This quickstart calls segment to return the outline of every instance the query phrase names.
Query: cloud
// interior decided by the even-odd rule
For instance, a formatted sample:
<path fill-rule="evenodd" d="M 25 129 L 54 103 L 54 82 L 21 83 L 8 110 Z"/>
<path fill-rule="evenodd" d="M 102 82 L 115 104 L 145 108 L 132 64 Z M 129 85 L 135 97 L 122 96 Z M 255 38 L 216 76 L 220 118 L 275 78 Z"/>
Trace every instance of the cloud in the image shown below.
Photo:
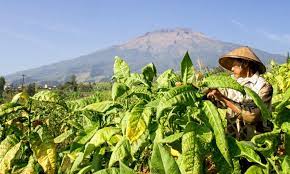
<path fill-rule="evenodd" d="M 248 32 L 249 30 L 247 26 L 237 20 L 233 19 L 231 21 L 234 25 L 238 26 L 241 30 Z"/>
<path fill-rule="evenodd" d="M 274 41 L 278 41 L 278 42 L 290 44 L 290 34 L 286 33 L 287 34 L 281 34 L 273 33 L 263 30 L 257 30 L 260 34 L 266 37 L 266 38 Z"/>

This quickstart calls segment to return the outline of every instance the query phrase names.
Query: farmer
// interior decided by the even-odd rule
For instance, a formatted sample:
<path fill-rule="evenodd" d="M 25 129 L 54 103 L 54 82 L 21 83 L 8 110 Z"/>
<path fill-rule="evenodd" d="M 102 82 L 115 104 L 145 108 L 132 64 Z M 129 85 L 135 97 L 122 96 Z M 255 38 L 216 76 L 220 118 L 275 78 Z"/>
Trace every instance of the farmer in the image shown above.
<path fill-rule="evenodd" d="M 231 89 L 221 89 L 220 91 L 217 89 L 212 89 L 207 93 L 207 97 L 219 106 L 226 108 L 228 108 L 227 113 L 227 127 L 226 132 L 232 136 L 240 140 L 250 140 L 254 135 L 271 130 L 269 123 L 261 118 L 261 112 L 258 107 L 254 104 L 253 100 L 248 96 L 244 96 L 239 92 L 235 90 Z M 259 75 L 265 73 L 266 69 L 261 61 L 249 47 L 240 47 L 230 52 L 223 56 L 219 60 L 219 64 L 224 68 L 233 72 L 232 76 L 236 81 L 242 85 L 250 88 L 259 95 L 262 100 L 270 110 L 273 90 L 272 86 L 263 78 Z"/>

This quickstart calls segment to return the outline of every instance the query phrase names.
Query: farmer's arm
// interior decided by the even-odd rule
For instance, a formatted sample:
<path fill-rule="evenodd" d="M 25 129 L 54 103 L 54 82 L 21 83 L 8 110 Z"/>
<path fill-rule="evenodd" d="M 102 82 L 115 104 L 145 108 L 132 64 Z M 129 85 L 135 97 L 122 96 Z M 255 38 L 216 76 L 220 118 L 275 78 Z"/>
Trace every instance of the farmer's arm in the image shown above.
<path fill-rule="evenodd" d="M 238 118 L 243 120 L 248 123 L 253 123 L 261 119 L 261 114 L 260 109 L 255 106 L 256 107 L 252 107 L 244 106 L 238 103 L 234 102 L 230 99 L 224 95 L 222 94 L 217 90 L 213 90 L 209 92 L 207 96 L 210 98 L 213 97 L 217 100 L 221 101 L 222 102 L 226 105 L 226 107 L 230 108 L 231 110 L 239 115 Z M 271 100 L 273 91 L 272 86 L 268 84 L 267 84 L 263 86 L 263 87 L 259 92 L 259 94 L 258 94 L 265 104 L 269 107 L 270 107 Z"/>
<path fill-rule="evenodd" d="M 226 104 L 226 106 L 232 110 L 236 113 L 238 114 L 238 119 L 244 120 L 245 122 L 249 123 L 253 123 L 259 120 L 260 118 L 260 110 L 258 108 L 254 108 L 252 109 L 243 107 L 237 103 L 234 102 L 227 98 L 228 97 L 223 96 L 221 100 L 222 101 Z"/>
<path fill-rule="evenodd" d="M 216 89 L 214 89 L 210 91 L 207 95 L 208 99 L 215 100 L 217 100 L 223 103 L 224 103 L 225 106 L 229 108 L 236 113 L 239 114 L 242 112 L 241 107 L 237 105 L 238 104 L 234 102 L 230 99 L 221 93 Z"/>

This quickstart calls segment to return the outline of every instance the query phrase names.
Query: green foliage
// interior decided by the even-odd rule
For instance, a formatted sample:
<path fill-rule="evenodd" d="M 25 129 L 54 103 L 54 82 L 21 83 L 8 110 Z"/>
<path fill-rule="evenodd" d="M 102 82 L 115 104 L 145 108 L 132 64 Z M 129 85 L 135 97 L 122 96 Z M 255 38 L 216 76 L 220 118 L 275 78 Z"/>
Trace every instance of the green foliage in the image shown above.
<path fill-rule="evenodd" d="M 142 69 L 142 73 L 145 79 L 150 86 L 151 86 L 154 78 L 155 77 L 157 76 L 157 71 L 155 65 L 152 63 L 151 63 L 147 65 L 143 68 Z"/>
<path fill-rule="evenodd" d="M 197 98 L 196 95 L 197 91 L 193 86 L 189 85 L 185 86 L 182 86 L 173 88 L 166 93 L 165 94 L 160 100 L 157 109 L 157 117 L 158 119 L 163 116 L 164 112 L 174 106 L 179 105 L 183 105 L 188 106 L 192 105 L 196 102 Z"/>
<path fill-rule="evenodd" d="M 273 61 L 271 63 L 271 71 L 267 72 L 264 74 L 264 78 L 273 85 L 275 95 L 276 94 L 285 93 L 286 90 L 290 88 L 290 79 L 289 81 L 290 73 L 290 63 L 286 63 L 278 65 L 278 64 Z"/>
<path fill-rule="evenodd" d="M 258 95 L 258 94 L 254 92 L 254 91 L 247 87 L 244 87 L 245 90 L 247 95 L 251 97 L 258 108 L 260 109 L 263 121 L 264 120 L 270 120 L 272 119 L 271 114 L 269 110 L 265 104 L 262 100 Z"/>
<path fill-rule="evenodd" d="M 124 83 L 126 78 L 130 76 L 130 69 L 127 63 L 119 57 L 116 56 L 115 58 L 114 69 L 114 74 L 113 78 L 117 79 L 117 82 Z"/>
<path fill-rule="evenodd" d="M 27 92 L 29 96 L 33 96 L 36 92 L 36 84 L 34 83 L 32 83 L 28 85 L 25 91 Z"/>
<path fill-rule="evenodd" d="M 254 165 L 250 167 L 245 173 L 246 174 L 264 174 L 265 172 L 264 173 L 263 169 L 256 165 Z"/>
<path fill-rule="evenodd" d="M 175 82 L 181 81 L 180 80 L 180 78 L 176 75 L 172 69 L 170 69 L 165 71 L 157 78 L 157 80 L 156 81 L 158 85 L 158 88 L 161 89 L 165 88 L 166 89 L 170 88 L 175 86 Z"/>
<path fill-rule="evenodd" d="M 194 78 L 194 68 L 191 60 L 188 53 L 187 51 L 181 63 L 181 75 L 183 84 L 193 83 L 192 82 L 192 78 Z"/>
<path fill-rule="evenodd" d="M 217 109 L 214 105 L 214 104 L 209 101 L 205 101 L 203 104 L 202 108 L 204 115 L 206 118 L 205 123 L 209 125 L 212 129 L 214 133 L 216 142 L 216 144 L 227 163 L 231 166 L 232 166 L 231 156 L 230 156 L 228 144 L 225 134 L 223 126 Z"/>
<path fill-rule="evenodd" d="M 213 137 L 212 133 L 210 129 L 204 125 L 200 125 L 194 122 L 189 122 L 186 127 L 184 133 L 182 137 L 182 152 L 183 152 L 180 158 L 180 168 L 181 168 L 183 172 L 181 173 L 201 173 L 204 169 L 204 161 L 209 149 L 208 148 L 213 138 Z"/>
<path fill-rule="evenodd" d="M 105 113 L 105 112 L 114 108 L 120 108 L 123 106 L 119 104 L 111 101 L 103 101 L 102 102 L 94 103 L 86 106 L 86 108 L 85 106 L 83 110 L 95 111 L 96 112 Z"/>
<path fill-rule="evenodd" d="M 231 137 L 228 137 L 229 147 L 231 156 L 237 158 L 242 158 L 240 157 L 246 158 L 249 162 L 253 162 L 258 164 L 262 166 L 262 167 L 266 166 L 261 162 L 260 156 L 255 152 L 255 148 L 246 142 L 244 141 L 238 141 Z"/>
<path fill-rule="evenodd" d="M 253 164 L 245 173 L 259 172 L 266 173 L 285 173 L 289 171 L 290 140 L 289 117 L 290 109 L 289 105 L 290 91 L 284 83 L 278 94 L 274 94 L 272 112 L 267 108 L 256 93 L 249 89 L 240 85 L 233 78 L 222 75 L 210 75 L 203 80 L 202 74 L 195 72 L 188 53 L 186 53 L 181 63 L 181 74 L 176 73 L 171 70 L 167 70 L 157 77 L 157 71 L 155 65 L 151 63 L 145 66 L 140 73 L 131 73 L 130 68 L 126 62 L 119 57 L 115 57 L 114 74 L 114 83 L 100 83 L 93 87 L 96 93 L 64 92 L 42 90 L 31 97 L 25 92 L 15 95 L 10 102 L 0 105 L 0 173 L 104 173 L 198 173 L 241 173 L 244 166 L 239 164 L 239 160 L 245 159 Z M 225 132 L 226 122 L 226 111 L 219 109 L 201 93 L 206 88 L 230 88 L 250 96 L 262 113 L 263 118 L 273 123 L 275 127 L 273 131 L 255 135 L 251 141 L 239 141 L 227 136 Z M 274 72 L 279 71 L 287 74 L 285 66 L 275 65 Z M 183 81 L 183 86 L 175 87 L 175 83 Z"/>
<path fill-rule="evenodd" d="M 203 81 L 202 87 L 213 88 L 230 88 L 238 91 L 242 93 L 243 94 L 245 94 L 245 90 L 244 89 L 239 83 L 229 76 L 222 75 L 216 76 L 218 75 L 214 75 L 207 77 L 206 77 Z"/>
<path fill-rule="evenodd" d="M 177 174 L 181 173 L 177 164 L 175 160 L 170 154 L 161 144 L 155 143 L 153 149 L 151 161 L 150 165 L 150 169 L 152 174 Z"/>
<path fill-rule="evenodd" d="M 127 92 L 129 88 L 124 84 L 116 82 L 113 84 L 112 91 L 112 97 L 113 101 L 114 101 L 121 96 L 126 92 Z"/>
<path fill-rule="evenodd" d="M 125 138 L 123 139 L 117 143 L 113 150 L 109 163 L 109 167 L 113 167 L 112 166 L 115 162 L 123 160 L 128 156 L 131 154 L 130 151 L 130 146 L 129 141 Z"/>
<path fill-rule="evenodd" d="M 2 75 L 0 78 L 0 99 L 4 98 L 3 97 L 4 88 L 6 81 L 5 83 L 5 79 Z"/>
<path fill-rule="evenodd" d="M 138 140 L 141 135 L 144 134 L 147 129 L 152 115 L 153 115 L 153 111 L 152 108 L 148 107 L 145 107 L 146 103 L 142 102 L 136 104 L 132 110 L 131 109 L 130 115 L 128 119 L 126 131 L 126 135 L 130 141 L 134 141 Z"/>
<path fill-rule="evenodd" d="M 55 92 L 47 90 L 42 90 L 44 91 L 41 91 L 35 94 L 31 99 L 38 101 L 44 102 L 48 102 L 58 104 L 66 108 L 67 108 L 66 104 L 62 97 L 58 94 Z"/>
<path fill-rule="evenodd" d="M 286 173 L 290 171 L 290 159 L 288 155 L 286 156 L 285 157 L 282 163 L 282 169 L 283 173 Z"/>

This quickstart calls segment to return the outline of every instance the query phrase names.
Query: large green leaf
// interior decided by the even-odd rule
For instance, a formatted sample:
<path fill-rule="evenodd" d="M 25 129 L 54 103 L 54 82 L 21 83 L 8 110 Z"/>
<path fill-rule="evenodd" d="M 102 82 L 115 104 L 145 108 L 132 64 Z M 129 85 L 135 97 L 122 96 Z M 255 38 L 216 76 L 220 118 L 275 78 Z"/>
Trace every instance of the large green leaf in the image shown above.
<path fill-rule="evenodd" d="M 211 147 L 212 149 L 211 154 L 212 152 L 211 159 L 214 162 L 216 171 L 218 171 L 218 173 L 225 174 L 232 174 L 233 168 L 226 162 L 223 161 L 225 161 L 223 156 L 215 143 L 212 143 Z M 221 162 L 222 160 L 223 162 Z"/>
<path fill-rule="evenodd" d="M 90 165 L 87 166 L 81 169 L 78 173 L 79 174 L 85 174 L 89 172 L 92 168 L 92 166 Z"/>
<path fill-rule="evenodd" d="M 290 122 L 284 122 L 281 126 L 282 133 L 283 131 L 285 134 L 285 142 L 284 146 L 285 144 L 286 155 L 290 156 Z"/>
<path fill-rule="evenodd" d="M 114 70 L 114 77 L 117 81 L 118 82 L 124 83 L 129 76 L 130 78 L 130 69 L 127 63 L 121 58 L 117 56 L 115 57 Z"/>
<path fill-rule="evenodd" d="M 112 101 L 104 101 L 96 103 L 95 103 L 88 105 L 84 108 L 84 110 L 88 110 L 97 112 L 104 113 L 114 108 L 122 108 L 122 105 Z"/>
<path fill-rule="evenodd" d="M 207 120 L 206 120 L 203 118 L 211 127 L 214 133 L 216 141 L 217 146 L 223 156 L 229 165 L 232 166 L 231 156 L 230 156 L 228 144 L 225 134 L 221 119 L 219 115 L 219 113 L 217 109 L 213 103 L 209 101 L 205 101 L 201 104 L 203 104 L 202 110 L 204 113 Z"/>
<path fill-rule="evenodd" d="M 255 151 L 253 147 L 249 145 L 245 142 L 242 141 L 240 142 L 231 137 L 228 137 L 229 146 L 231 155 L 233 157 L 237 157 L 241 158 L 242 157 L 246 158 L 249 162 L 254 162 L 261 165 L 265 167 L 263 163 L 261 161 L 260 157 Z"/>
<path fill-rule="evenodd" d="M 44 91 L 41 91 L 35 94 L 32 98 L 34 100 L 45 102 L 48 102 L 58 104 L 66 108 L 67 108 L 66 104 L 61 96 L 56 93 L 57 92 L 46 90 L 42 90 Z"/>
<path fill-rule="evenodd" d="M 58 137 L 54 138 L 54 143 L 61 143 L 66 139 L 72 135 L 73 133 L 72 129 L 71 129 L 69 130 L 68 130 L 59 135 Z"/>
<path fill-rule="evenodd" d="M 192 83 L 192 79 L 194 76 L 194 68 L 192 62 L 188 53 L 187 51 L 186 54 L 185 54 L 183 59 L 181 63 L 181 73 L 183 85 L 184 84 Z"/>
<path fill-rule="evenodd" d="M 115 168 L 106 168 L 108 169 L 103 169 L 98 171 L 92 174 L 119 174 L 120 173 L 119 169 Z"/>
<path fill-rule="evenodd" d="M 86 156 L 91 153 L 94 149 L 106 142 L 110 140 L 112 136 L 116 134 L 121 132 L 122 131 L 118 128 L 112 127 L 106 127 L 101 129 L 96 131 L 96 132 L 91 139 L 86 145 L 85 150 L 85 156 Z"/>
<path fill-rule="evenodd" d="M 150 163 L 150 168 L 151 174 L 179 174 L 181 173 L 177 164 L 175 160 L 170 154 L 161 144 L 155 143 L 154 144 L 151 160 Z"/>
<path fill-rule="evenodd" d="M 142 69 L 142 73 L 146 81 L 150 84 L 153 82 L 153 78 L 157 76 L 157 73 L 155 65 L 153 63 L 149 63 L 151 64 L 148 64 L 144 67 Z"/>
<path fill-rule="evenodd" d="M 126 85 L 128 86 L 141 85 L 139 84 L 144 85 L 146 85 L 144 86 L 150 87 L 150 86 L 146 80 L 143 74 L 134 73 L 133 72 L 127 80 Z"/>
<path fill-rule="evenodd" d="M 73 120 L 68 120 L 67 123 L 73 127 L 79 130 L 83 130 L 84 129 L 81 124 Z"/>
<path fill-rule="evenodd" d="M 70 170 L 70 173 L 72 173 L 77 170 L 79 166 L 82 162 L 84 158 L 84 153 L 80 152 L 79 152 L 76 159 L 75 160 Z"/>
<path fill-rule="evenodd" d="M 189 106 L 194 104 L 195 103 L 197 99 L 196 94 L 197 90 L 191 85 L 184 85 L 186 86 L 182 86 L 173 88 L 166 93 L 165 94 L 160 100 L 157 109 L 157 117 L 158 119 L 163 116 L 164 112 L 170 109 L 174 106 L 179 105 Z"/>
<path fill-rule="evenodd" d="M 121 161 L 119 161 L 120 165 L 120 174 L 135 174 L 134 170 L 131 169 L 127 166 Z"/>
<path fill-rule="evenodd" d="M 122 83 L 115 82 L 112 87 L 112 97 L 113 101 L 114 101 L 121 96 L 126 92 L 127 92 L 129 88 L 124 84 Z"/>
<path fill-rule="evenodd" d="M 182 140 L 182 153 L 180 165 L 179 165 L 182 170 L 182 173 L 190 174 L 191 173 L 197 173 L 201 172 L 197 169 L 200 168 L 201 168 L 200 162 L 201 164 L 203 162 L 198 160 L 200 156 L 196 150 L 197 147 L 196 147 L 198 143 L 196 137 L 196 132 L 194 131 L 188 131 L 183 135 Z"/>
<path fill-rule="evenodd" d="M 253 147 L 256 148 L 254 149 L 261 152 L 265 157 L 269 157 L 269 158 L 274 154 L 276 150 L 278 145 L 279 131 L 274 131 L 272 132 L 268 132 L 256 135 L 251 139 L 251 142 L 257 147 Z"/>
<path fill-rule="evenodd" d="M 17 104 L 22 104 L 23 105 L 28 101 L 29 97 L 29 96 L 26 92 L 22 92 L 17 94 L 12 98 L 11 103 L 15 104 L 19 103 Z"/>
<path fill-rule="evenodd" d="M 259 96 L 259 95 L 249 88 L 247 87 L 245 87 L 246 94 L 252 98 L 254 102 L 257 106 L 260 109 L 263 120 L 269 120 L 273 119 L 271 117 L 271 113 L 265 104 Z"/>
<path fill-rule="evenodd" d="M 126 134 L 126 135 L 131 142 L 136 141 L 146 130 L 149 124 L 151 116 L 153 113 L 153 112 L 152 108 L 148 107 L 145 107 L 146 103 L 142 102 L 136 104 L 132 110 L 131 110 L 129 118 L 127 123 Z"/>
<path fill-rule="evenodd" d="M 265 173 L 261 167 L 256 165 L 251 165 L 253 166 L 249 167 L 245 173 L 246 174 L 265 174 Z"/>
<path fill-rule="evenodd" d="M 205 125 L 203 124 L 199 124 L 195 122 L 189 122 L 186 126 L 185 132 L 190 132 L 194 131 L 196 133 L 196 137 L 199 143 L 203 144 L 203 145 L 211 143 L 211 142 L 213 139 L 213 134 L 211 130 Z"/>
<path fill-rule="evenodd" d="M 160 139 L 160 143 L 172 143 L 176 141 L 182 137 L 184 133 L 182 132 L 178 133 L 176 133 L 172 135 L 166 137 L 161 140 Z"/>
<path fill-rule="evenodd" d="M 150 101 L 150 99 L 151 93 L 149 92 L 147 87 L 137 86 L 133 86 L 132 88 L 131 86 L 130 95 L 129 93 L 128 97 L 135 96 L 136 96 L 142 100 L 145 100 Z"/>
<path fill-rule="evenodd" d="M 289 102 L 290 98 L 290 88 L 288 89 L 287 90 L 283 95 L 283 101 L 282 99 L 281 103 L 278 104 L 275 109 L 276 112 L 282 112 L 286 106 L 290 104 L 290 100 Z"/>
<path fill-rule="evenodd" d="M 168 69 L 159 76 L 156 81 L 158 85 L 158 88 L 168 88 L 173 87 L 175 86 L 175 82 L 180 81 L 179 77 L 174 73 L 172 69 Z"/>
<path fill-rule="evenodd" d="M 100 93 L 96 93 L 96 94 L 90 96 L 75 100 L 67 101 L 66 100 L 67 107 L 68 105 L 69 111 L 75 112 L 73 111 L 79 111 L 85 107 L 86 106 L 90 104 L 95 103 L 100 101 Z"/>
<path fill-rule="evenodd" d="M 290 159 L 288 155 L 287 154 L 284 158 L 283 162 L 282 163 L 282 168 L 284 174 L 285 172 L 285 174 L 290 171 Z"/>
<path fill-rule="evenodd" d="M 180 166 L 183 172 L 184 173 L 191 174 L 198 173 L 202 173 L 203 169 L 203 162 L 208 151 L 209 143 L 211 143 L 213 136 L 211 130 L 204 125 L 201 125 L 194 122 L 189 122 L 186 126 L 184 133 L 182 137 L 182 155 L 180 161 Z"/>
<path fill-rule="evenodd" d="M 130 145 L 128 140 L 127 138 L 123 138 L 120 142 L 118 142 L 116 146 L 113 149 L 112 155 L 111 155 L 109 163 L 109 167 L 112 167 L 115 162 L 120 161 L 121 161 L 127 157 L 131 155 L 130 149 Z"/>
<path fill-rule="evenodd" d="M 22 143 L 23 142 L 18 142 L 18 143 L 14 145 L 7 151 L 4 148 L 3 151 L 6 151 L 6 152 L 0 162 L 0 173 L 8 173 L 8 170 L 9 172 L 12 166 L 12 161 L 15 157 L 20 148 L 20 147 Z M 11 140 L 9 143 L 12 143 Z M 3 150 L 1 149 L 0 149 L 1 151 Z M 5 142 L 7 143 L 9 142 Z M 1 144 L 2 146 L 2 143 Z"/>
<path fill-rule="evenodd" d="M 24 108 L 23 106 L 20 106 L 16 103 L 6 103 L 1 105 L 0 106 L 0 116 L 7 115 L 11 113 L 17 112 L 18 111 Z"/>
<path fill-rule="evenodd" d="M 229 76 L 221 75 L 212 75 L 207 77 L 206 77 L 203 82 L 202 86 L 204 87 L 211 88 L 230 88 L 238 91 L 242 93 L 243 94 L 245 94 L 244 88 L 235 80 Z"/>

